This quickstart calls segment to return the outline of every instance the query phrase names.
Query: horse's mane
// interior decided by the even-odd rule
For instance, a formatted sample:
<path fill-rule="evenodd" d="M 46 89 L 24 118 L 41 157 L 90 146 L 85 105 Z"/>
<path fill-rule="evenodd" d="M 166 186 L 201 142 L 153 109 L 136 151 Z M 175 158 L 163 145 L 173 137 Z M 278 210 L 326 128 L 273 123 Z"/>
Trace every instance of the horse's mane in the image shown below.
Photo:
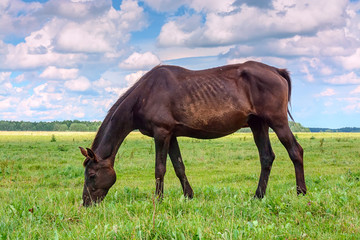
<path fill-rule="evenodd" d="M 149 71 L 137 81 L 122 95 L 119 98 L 112 107 L 111 107 L 102 123 L 96 135 L 91 147 L 92 150 L 97 149 L 101 141 L 102 137 L 105 133 L 106 128 L 121 104 L 129 95 L 143 83 L 151 71 Z"/>

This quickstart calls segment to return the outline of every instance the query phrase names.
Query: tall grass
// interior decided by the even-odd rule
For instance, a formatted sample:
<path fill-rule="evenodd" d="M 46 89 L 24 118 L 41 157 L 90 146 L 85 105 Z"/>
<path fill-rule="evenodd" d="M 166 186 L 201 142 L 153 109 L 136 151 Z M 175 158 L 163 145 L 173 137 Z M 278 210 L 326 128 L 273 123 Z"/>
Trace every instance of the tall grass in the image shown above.
<path fill-rule="evenodd" d="M 181 187 L 169 160 L 165 180 L 165 195 L 161 204 L 154 199 L 154 149 L 152 139 L 145 137 L 138 133 L 133 133 L 126 139 L 117 156 L 115 166 L 118 179 L 103 202 L 96 207 L 85 208 L 81 207 L 81 198 L 83 179 L 82 157 L 77 146 L 89 147 L 95 133 L 42 133 L 28 132 L 16 133 L 0 132 L 0 239 L 360 239 L 360 219 L 359 215 L 360 201 L 360 134 L 322 133 L 297 133 L 296 137 L 305 150 L 305 174 L 308 191 L 306 196 L 296 196 L 294 169 L 286 151 L 273 133 L 271 139 L 276 157 L 270 178 L 266 197 L 262 200 L 253 199 L 260 171 L 260 165 L 256 148 L 251 135 L 246 133 L 234 134 L 225 138 L 213 140 L 201 140 L 185 138 L 179 139 L 188 178 L 195 192 L 194 200 L 188 200 L 183 197 Z M 52 142 L 52 135 L 57 140 Z"/>

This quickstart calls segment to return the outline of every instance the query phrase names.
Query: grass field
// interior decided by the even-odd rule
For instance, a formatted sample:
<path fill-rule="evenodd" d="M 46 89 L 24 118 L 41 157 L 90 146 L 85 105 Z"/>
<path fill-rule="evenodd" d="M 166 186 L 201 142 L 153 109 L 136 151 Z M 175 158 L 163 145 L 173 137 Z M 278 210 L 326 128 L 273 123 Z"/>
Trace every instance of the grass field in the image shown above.
<path fill-rule="evenodd" d="M 256 148 L 251 134 L 239 133 L 223 138 L 214 140 L 203 140 L 180 138 L 179 142 L 186 167 L 187 175 L 195 193 L 193 201 L 184 199 L 180 185 L 169 160 L 165 181 L 165 195 L 162 203 L 155 202 L 153 194 L 155 186 L 154 169 L 154 145 L 152 140 L 138 133 L 133 133 L 125 140 L 116 158 L 115 168 L 117 173 L 117 182 L 110 190 L 105 200 L 97 207 L 83 208 L 81 196 L 83 184 L 83 159 L 77 146 L 90 147 L 94 133 L 24 132 L 0 132 L 0 239 L 360 239 L 360 134 L 326 133 L 297 133 L 296 137 L 304 149 L 305 176 L 309 194 L 305 196 L 296 196 L 294 169 L 286 151 L 273 133 L 271 139 L 276 157 L 270 178 L 266 197 L 262 200 L 253 199 L 260 171 L 260 165 Z"/>

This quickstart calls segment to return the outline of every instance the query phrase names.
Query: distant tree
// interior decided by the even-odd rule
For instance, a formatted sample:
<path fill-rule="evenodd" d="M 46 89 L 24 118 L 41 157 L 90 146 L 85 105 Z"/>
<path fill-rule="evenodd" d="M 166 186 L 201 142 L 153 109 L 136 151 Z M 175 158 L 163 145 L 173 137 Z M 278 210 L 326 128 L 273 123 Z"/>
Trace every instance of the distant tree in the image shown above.
<path fill-rule="evenodd" d="M 101 121 L 96 121 L 92 122 L 88 122 L 87 125 L 89 129 L 89 131 L 97 131 L 101 124 Z"/>
<path fill-rule="evenodd" d="M 82 132 L 89 131 L 89 129 L 85 123 L 75 122 L 71 124 L 69 128 L 70 131 L 78 131 Z"/>
<path fill-rule="evenodd" d="M 304 127 L 299 123 L 294 122 L 290 121 L 289 124 L 289 126 L 292 132 L 310 132 L 309 128 Z M 243 133 L 250 132 L 251 132 L 251 129 L 249 128 L 242 128 L 244 129 L 240 129 L 239 132 L 245 132 Z M 270 128 L 270 132 L 273 132 L 272 128 L 271 130 Z"/>
<path fill-rule="evenodd" d="M 298 123 L 291 121 L 289 122 L 289 126 L 292 132 L 310 132 L 310 129 L 303 126 L 299 123 Z"/>
<path fill-rule="evenodd" d="M 0 126 L 0 130 L 5 131 L 16 131 L 18 129 L 18 125 L 20 125 L 20 122 L 10 121 L 1 121 Z"/>
<path fill-rule="evenodd" d="M 0 130 L 3 131 L 12 131 L 10 128 L 10 124 L 12 124 L 8 121 L 2 121 L 4 120 L 0 121 Z"/>
<path fill-rule="evenodd" d="M 21 122 L 19 126 L 20 130 L 23 131 L 32 131 L 36 130 L 36 129 L 33 123 L 29 122 Z"/>
<path fill-rule="evenodd" d="M 67 125 L 63 123 L 55 123 L 54 125 L 54 129 L 52 130 L 57 131 L 68 131 L 69 129 Z"/>

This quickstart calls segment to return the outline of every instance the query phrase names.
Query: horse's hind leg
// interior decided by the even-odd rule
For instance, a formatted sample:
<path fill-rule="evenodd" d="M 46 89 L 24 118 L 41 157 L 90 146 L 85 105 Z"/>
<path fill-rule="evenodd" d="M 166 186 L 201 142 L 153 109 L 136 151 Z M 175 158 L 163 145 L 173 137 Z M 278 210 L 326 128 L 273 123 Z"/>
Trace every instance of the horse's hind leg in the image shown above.
<path fill-rule="evenodd" d="M 169 155 L 173 165 L 175 172 L 181 183 L 183 190 L 184 196 L 189 198 L 193 198 L 193 191 L 189 183 L 185 173 L 185 168 L 181 155 L 178 143 L 176 137 L 173 136 L 170 141 L 169 151 Z"/>
<path fill-rule="evenodd" d="M 306 187 L 304 174 L 303 159 L 303 150 L 299 143 L 297 142 L 288 125 L 287 119 L 286 121 L 283 121 L 283 124 L 280 124 L 280 120 L 277 125 L 271 126 L 273 130 L 274 130 L 278 137 L 281 142 L 287 150 L 290 157 L 294 165 L 296 177 L 297 193 L 297 194 L 301 194 L 305 195 L 307 190 Z"/>
<path fill-rule="evenodd" d="M 253 133 L 254 138 L 256 145 L 258 149 L 261 165 L 261 172 L 259 181 L 257 189 L 255 195 L 255 197 L 259 198 L 263 198 L 265 194 L 270 173 L 273 161 L 274 161 L 275 157 L 271 147 L 268 131 L 270 127 L 260 118 L 254 116 L 250 118 L 248 123 Z"/>

